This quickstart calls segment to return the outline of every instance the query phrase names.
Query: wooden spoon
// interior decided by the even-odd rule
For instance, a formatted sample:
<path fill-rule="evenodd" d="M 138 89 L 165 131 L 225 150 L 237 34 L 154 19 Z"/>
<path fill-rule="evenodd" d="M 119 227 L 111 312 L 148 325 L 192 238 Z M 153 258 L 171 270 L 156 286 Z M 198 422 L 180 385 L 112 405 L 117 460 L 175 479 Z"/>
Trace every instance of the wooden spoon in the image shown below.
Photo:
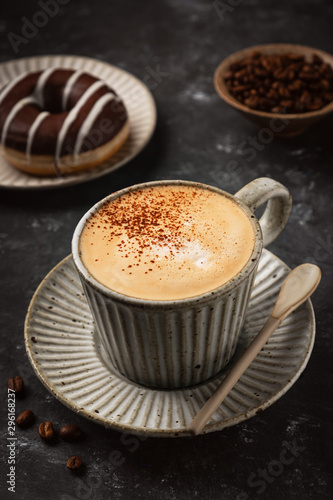
<path fill-rule="evenodd" d="M 268 319 L 260 331 L 240 358 L 232 368 L 212 395 L 200 410 L 188 427 L 189 432 L 194 435 L 198 435 L 210 418 L 226 397 L 239 379 L 260 351 L 272 334 L 284 319 L 307 299 L 316 290 L 321 278 L 321 271 L 316 265 L 308 264 L 304 264 L 299 266 L 289 273 L 283 284 L 274 307 Z"/>

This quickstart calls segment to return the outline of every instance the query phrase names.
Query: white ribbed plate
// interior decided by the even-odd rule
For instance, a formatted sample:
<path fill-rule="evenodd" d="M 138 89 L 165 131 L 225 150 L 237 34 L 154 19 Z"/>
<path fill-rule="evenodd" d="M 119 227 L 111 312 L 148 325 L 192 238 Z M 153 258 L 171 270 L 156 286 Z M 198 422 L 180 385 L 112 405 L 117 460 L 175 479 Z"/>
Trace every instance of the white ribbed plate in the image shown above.
<path fill-rule="evenodd" d="M 56 66 L 73 69 L 82 69 L 107 82 L 119 95 L 123 100 L 128 111 L 130 127 L 130 134 L 127 140 L 120 150 L 107 161 L 93 169 L 68 175 L 58 178 L 29 175 L 11 166 L 0 155 L 0 187 L 31 189 L 43 189 L 80 183 L 90 180 L 108 173 L 120 167 L 136 156 L 145 146 L 151 137 L 156 125 L 156 109 L 154 100 L 148 88 L 138 79 L 129 73 L 107 63 L 90 58 L 75 56 L 59 55 L 57 56 L 44 56 L 27 58 L 6 62 L 0 64 L 0 88 L 19 74 L 29 71 L 37 71 L 49 67 Z"/>
<path fill-rule="evenodd" d="M 223 376 L 194 388 L 170 391 L 152 390 L 132 383 L 111 369 L 102 361 L 103 353 L 96 350 L 93 333 L 93 321 L 71 256 L 68 256 L 49 273 L 39 286 L 30 304 L 25 325 L 25 339 L 27 352 L 33 367 L 41 381 L 60 401 L 75 411 L 105 426 L 132 433 L 156 436 L 179 436 L 188 435 L 186 427 L 203 404 L 212 393 Z M 315 336 L 315 324 L 312 306 L 309 300 L 296 310 L 278 329 L 244 374 L 205 428 L 204 432 L 215 431 L 235 424 L 255 415 L 273 403 L 292 386 L 306 366 L 312 350 Z M 260 262 L 240 344 L 233 359 L 238 357 L 253 336 L 258 332 L 271 310 L 281 286 L 283 280 L 289 269 L 284 263 L 265 249 Z"/>

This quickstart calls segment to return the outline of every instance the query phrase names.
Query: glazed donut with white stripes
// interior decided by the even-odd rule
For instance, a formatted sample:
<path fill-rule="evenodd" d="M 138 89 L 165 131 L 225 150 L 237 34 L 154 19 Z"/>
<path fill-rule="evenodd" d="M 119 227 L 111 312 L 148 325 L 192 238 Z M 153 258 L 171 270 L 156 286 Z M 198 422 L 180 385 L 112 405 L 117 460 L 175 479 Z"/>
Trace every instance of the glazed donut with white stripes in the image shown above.
<path fill-rule="evenodd" d="M 30 72 L 20 75 L 4 87 L 0 93 L 0 145 L 3 156 L 9 163 L 26 172 L 38 175 L 61 175 L 75 172 L 94 167 L 113 155 L 124 143 L 129 133 L 129 124 L 127 112 L 124 104 L 113 89 L 104 82 L 85 71 L 53 67 L 37 72 Z"/>

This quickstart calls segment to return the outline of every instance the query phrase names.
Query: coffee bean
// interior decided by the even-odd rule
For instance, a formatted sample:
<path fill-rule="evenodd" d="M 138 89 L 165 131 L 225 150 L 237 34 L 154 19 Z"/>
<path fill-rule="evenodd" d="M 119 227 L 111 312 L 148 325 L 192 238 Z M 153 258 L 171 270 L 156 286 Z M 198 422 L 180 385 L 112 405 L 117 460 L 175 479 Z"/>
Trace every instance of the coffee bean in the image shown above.
<path fill-rule="evenodd" d="M 258 104 L 259 104 L 259 100 L 258 96 L 254 95 L 252 95 L 249 97 L 244 101 L 247 106 L 251 108 L 257 108 Z"/>
<path fill-rule="evenodd" d="M 311 81 L 316 80 L 320 77 L 319 73 L 317 73 L 301 71 L 298 75 L 299 79 L 307 81 Z"/>
<path fill-rule="evenodd" d="M 231 64 L 224 77 L 230 94 L 250 108 L 269 112 L 300 113 L 320 109 L 333 100 L 333 68 L 314 53 L 310 61 L 300 54 L 291 53 L 271 55 L 262 54 L 257 51 L 242 59 Z"/>
<path fill-rule="evenodd" d="M 72 470 L 79 469 L 82 465 L 82 461 L 81 457 L 77 456 L 74 456 L 69 458 L 66 464 L 68 468 Z"/>
<path fill-rule="evenodd" d="M 332 70 L 331 66 L 327 64 L 323 64 L 319 69 L 319 74 L 325 77 L 326 78 L 330 79 Z"/>
<path fill-rule="evenodd" d="M 17 396 L 22 396 L 24 393 L 24 384 L 23 380 L 20 376 L 16 376 L 14 377 L 9 379 L 8 382 L 8 388 L 14 391 Z"/>
<path fill-rule="evenodd" d="M 241 80 L 247 73 L 246 69 L 242 69 L 241 71 L 237 71 L 234 76 L 236 79 Z"/>
<path fill-rule="evenodd" d="M 301 80 L 297 79 L 292 82 L 288 84 L 288 89 L 292 91 L 298 91 L 302 88 L 303 84 Z"/>
<path fill-rule="evenodd" d="M 290 99 L 284 99 L 286 100 L 282 100 L 280 103 L 281 106 L 288 109 L 293 107 L 294 103 L 294 101 Z"/>
<path fill-rule="evenodd" d="M 224 75 L 224 79 L 226 80 L 230 80 L 230 79 L 234 78 L 234 73 L 231 71 L 227 71 Z"/>
<path fill-rule="evenodd" d="M 274 100 L 278 100 L 279 98 L 279 93 L 274 90 L 275 89 L 270 89 L 267 93 L 267 97 Z"/>
<path fill-rule="evenodd" d="M 302 67 L 302 63 L 301 61 L 299 62 L 293 62 L 288 65 L 289 72 L 290 71 L 299 72 Z"/>
<path fill-rule="evenodd" d="M 322 79 L 321 78 L 320 83 L 321 88 L 325 89 L 329 89 L 330 88 L 330 84 L 328 80 L 324 79 Z"/>
<path fill-rule="evenodd" d="M 243 93 L 245 91 L 250 89 L 250 86 L 248 85 L 237 85 L 239 86 L 233 87 L 233 91 L 236 93 Z"/>
<path fill-rule="evenodd" d="M 289 68 L 288 74 L 287 75 L 287 79 L 292 81 L 293 79 L 294 81 L 295 75 L 295 71 L 293 71 L 293 70 Z"/>
<path fill-rule="evenodd" d="M 288 79 L 288 70 L 285 70 L 281 68 L 278 69 L 273 72 L 273 77 L 278 80 L 280 81 L 284 81 L 284 80 Z"/>
<path fill-rule="evenodd" d="M 30 410 L 25 410 L 19 415 L 16 421 L 17 425 L 22 428 L 26 428 L 30 426 L 31 426 L 35 419 L 35 417 L 32 411 Z"/>
<path fill-rule="evenodd" d="M 312 102 L 314 103 L 309 103 L 307 106 L 307 110 L 310 111 L 314 111 L 320 109 L 322 106 L 322 102 Z"/>
<path fill-rule="evenodd" d="M 283 113 L 283 108 L 280 106 L 276 106 L 274 107 L 270 110 L 274 113 Z"/>
<path fill-rule="evenodd" d="M 289 53 L 288 56 L 290 60 L 295 61 L 302 61 L 304 58 L 301 54 Z"/>
<path fill-rule="evenodd" d="M 47 441 L 51 441 L 53 439 L 54 435 L 54 428 L 52 422 L 48 421 L 46 422 L 42 422 L 39 427 L 39 434 L 41 438 Z"/>
<path fill-rule="evenodd" d="M 68 425 L 63 426 L 60 431 L 60 437 L 64 440 L 70 442 L 75 442 L 80 441 L 84 438 L 84 434 L 80 427 L 76 425 L 72 425 L 68 424 Z"/>
<path fill-rule="evenodd" d="M 280 86 L 278 90 L 279 95 L 282 97 L 289 98 L 291 97 L 291 93 L 290 92 L 286 87 L 282 86 Z"/>
<path fill-rule="evenodd" d="M 305 64 L 304 66 L 303 64 L 302 71 L 309 72 L 311 73 L 313 69 L 313 67 L 311 65 L 307 64 Z"/>
<path fill-rule="evenodd" d="M 301 95 L 300 100 L 303 104 L 310 102 L 311 98 L 311 94 L 306 90 L 304 90 Z"/>
<path fill-rule="evenodd" d="M 260 78 L 264 78 L 264 79 L 268 76 L 268 72 L 266 70 L 258 68 L 256 68 L 255 67 L 254 74 Z"/>

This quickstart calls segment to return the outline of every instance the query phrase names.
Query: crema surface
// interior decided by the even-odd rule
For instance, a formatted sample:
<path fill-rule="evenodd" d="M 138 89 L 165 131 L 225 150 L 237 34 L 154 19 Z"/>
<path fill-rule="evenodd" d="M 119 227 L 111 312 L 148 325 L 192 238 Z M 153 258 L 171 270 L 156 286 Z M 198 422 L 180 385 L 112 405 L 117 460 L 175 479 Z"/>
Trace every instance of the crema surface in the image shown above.
<path fill-rule="evenodd" d="M 231 279 L 246 265 L 253 251 L 255 240 L 253 227 L 246 213 L 233 201 L 227 197 L 207 189 L 181 185 L 161 185 L 144 188 L 126 193 L 112 201 L 106 203 L 87 221 L 80 238 L 80 251 L 84 266 L 95 279 L 108 288 L 131 297 L 156 300 L 172 300 L 192 297 L 213 290 Z"/>

